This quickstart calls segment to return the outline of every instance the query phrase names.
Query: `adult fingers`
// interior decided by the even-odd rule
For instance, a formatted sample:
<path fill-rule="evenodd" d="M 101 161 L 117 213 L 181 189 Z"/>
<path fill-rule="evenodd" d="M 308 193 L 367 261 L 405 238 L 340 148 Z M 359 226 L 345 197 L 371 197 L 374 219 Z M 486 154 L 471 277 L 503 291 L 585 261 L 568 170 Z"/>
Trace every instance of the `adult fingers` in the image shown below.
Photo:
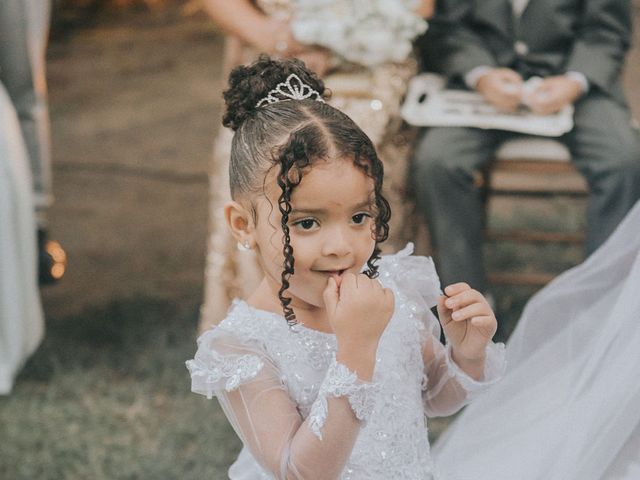
<path fill-rule="evenodd" d="M 514 70 L 507 68 L 503 68 L 498 70 L 500 78 L 504 81 L 507 81 L 516 84 L 522 84 L 523 82 L 522 76 Z"/>
<path fill-rule="evenodd" d="M 520 96 L 516 94 L 506 93 L 499 91 L 495 91 L 488 95 L 487 95 L 486 99 L 497 108 L 502 111 L 508 112 L 512 112 L 516 110 L 520 102 Z"/>

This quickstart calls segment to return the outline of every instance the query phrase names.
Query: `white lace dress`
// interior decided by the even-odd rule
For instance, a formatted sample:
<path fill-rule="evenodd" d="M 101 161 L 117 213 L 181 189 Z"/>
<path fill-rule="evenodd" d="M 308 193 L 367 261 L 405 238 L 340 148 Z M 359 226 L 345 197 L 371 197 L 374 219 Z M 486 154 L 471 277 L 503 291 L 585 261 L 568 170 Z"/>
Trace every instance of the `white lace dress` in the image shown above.
<path fill-rule="evenodd" d="M 439 282 L 430 258 L 412 256 L 409 247 L 397 254 L 383 257 L 380 266 L 380 281 L 394 292 L 396 304 L 395 312 L 380 340 L 372 383 L 362 382 L 344 366 L 335 362 L 336 341 L 334 336 L 299 325 L 289 328 L 282 316 L 253 308 L 244 302 L 236 300 L 226 318 L 216 327 L 200 335 L 196 357 L 186 363 L 192 376 L 192 391 L 209 397 L 216 396 L 245 447 L 229 471 L 230 479 L 312 478 L 373 479 L 438 479 L 430 453 L 425 416 L 450 415 L 501 377 L 505 365 L 503 345 L 491 343 L 487 348 L 487 359 L 483 382 L 471 379 L 454 364 L 447 348 L 439 342 L 440 326 L 430 310 L 440 294 Z"/>

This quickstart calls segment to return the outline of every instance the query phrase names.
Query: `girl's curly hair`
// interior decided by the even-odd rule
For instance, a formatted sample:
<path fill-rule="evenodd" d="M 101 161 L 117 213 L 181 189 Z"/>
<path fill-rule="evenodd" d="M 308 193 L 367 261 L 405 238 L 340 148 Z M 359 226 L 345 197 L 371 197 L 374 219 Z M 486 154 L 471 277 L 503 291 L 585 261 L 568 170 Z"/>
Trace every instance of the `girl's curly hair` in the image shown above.
<path fill-rule="evenodd" d="M 389 230 L 390 206 L 382 194 L 384 168 L 370 139 L 347 115 L 325 103 L 310 99 L 279 102 L 257 107 L 257 103 L 291 74 L 295 74 L 307 85 L 321 94 L 326 94 L 324 83 L 299 60 L 274 60 L 263 54 L 253 65 L 236 67 L 231 73 L 229 80 L 230 88 L 223 93 L 227 107 L 222 124 L 234 130 L 229 168 L 231 194 L 234 199 L 241 197 L 249 198 L 264 191 L 265 177 L 277 167 L 277 182 L 281 190 L 278 202 L 281 220 L 284 259 L 279 296 L 287 322 L 291 325 L 295 324 L 295 314 L 290 306 L 291 298 L 284 295 L 295 269 L 294 252 L 290 242 L 289 217 L 292 208 L 290 201 L 292 192 L 301 181 L 304 174 L 315 161 L 330 158 L 351 158 L 354 164 L 374 181 L 374 227 L 372 233 L 376 242 L 374 250 L 367 262 L 366 274 L 373 279 L 378 275 L 377 261 L 381 258 L 379 244 L 387 239 Z"/>

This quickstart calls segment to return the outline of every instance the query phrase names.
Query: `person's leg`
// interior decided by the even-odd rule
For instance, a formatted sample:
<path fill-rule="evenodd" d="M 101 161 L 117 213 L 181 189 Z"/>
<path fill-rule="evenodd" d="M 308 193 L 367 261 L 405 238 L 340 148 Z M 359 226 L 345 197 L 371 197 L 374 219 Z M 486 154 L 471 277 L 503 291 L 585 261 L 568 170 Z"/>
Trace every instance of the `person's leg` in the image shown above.
<path fill-rule="evenodd" d="M 30 161 L 33 182 L 34 200 L 39 227 L 46 227 L 46 211 L 52 202 L 50 137 L 45 68 L 45 52 L 49 28 L 50 7 L 49 0 L 1 0 L 0 5 L 0 30 L 1 34 L 0 51 L 0 76 L 10 96 L 18 114 Z"/>
<path fill-rule="evenodd" d="M 411 180 L 418 207 L 427 221 L 443 285 L 464 281 L 477 290 L 486 291 L 487 283 L 483 260 L 483 204 L 480 192 L 474 182 L 480 168 L 490 160 L 495 149 L 504 136 L 504 132 L 465 128 L 444 127 L 427 129 L 422 132 L 414 152 L 411 169 Z"/>
<path fill-rule="evenodd" d="M 587 255 L 591 253 L 605 241 L 626 214 L 640 197 L 640 133 L 631 126 L 631 119 L 629 110 L 610 98 L 597 92 L 593 92 L 577 103 L 574 117 L 575 127 L 566 137 L 567 144 L 572 154 L 572 161 L 587 180 L 590 191 L 587 210 L 587 229 L 585 247 Z"/>
<path fill-rule="evenodd" d="M 47 212 L 52 203 L 51 155 L 50 132 L 45 71 L 45 53 L 49 29 L 50 7 L 50 0 L 1 0 L 0 5 L 0 80 L 4 83 L 18 114 L 22 134 L 27 150 L 31 172 L 33 201 L 37 222 L 38 253 L 39 259 L 39 279 L 42 284 L 50 283 L 58 279 L 64 274 L 66 255 L 59 243 L 49 239 L 47 229 Z"/>

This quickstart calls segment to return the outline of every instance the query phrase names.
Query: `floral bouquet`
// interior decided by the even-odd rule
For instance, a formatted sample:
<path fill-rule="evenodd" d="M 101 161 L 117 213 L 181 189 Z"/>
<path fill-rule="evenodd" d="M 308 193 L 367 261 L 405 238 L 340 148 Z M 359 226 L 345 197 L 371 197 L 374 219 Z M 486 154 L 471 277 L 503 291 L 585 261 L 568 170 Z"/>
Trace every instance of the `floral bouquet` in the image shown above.
<path fill-rule="evenodd" d="M 412 49 L 412 41 L 427 30 L 427 22 L 415 13 L 416 0 L 294 0 L 295 14 L 292 23 L 293 34 L 297 41 L 307 44 L 315 44 L 329 49 L 347 61 L 370 67 L 387 62 L 401 62 L 407 59 Z"/>

